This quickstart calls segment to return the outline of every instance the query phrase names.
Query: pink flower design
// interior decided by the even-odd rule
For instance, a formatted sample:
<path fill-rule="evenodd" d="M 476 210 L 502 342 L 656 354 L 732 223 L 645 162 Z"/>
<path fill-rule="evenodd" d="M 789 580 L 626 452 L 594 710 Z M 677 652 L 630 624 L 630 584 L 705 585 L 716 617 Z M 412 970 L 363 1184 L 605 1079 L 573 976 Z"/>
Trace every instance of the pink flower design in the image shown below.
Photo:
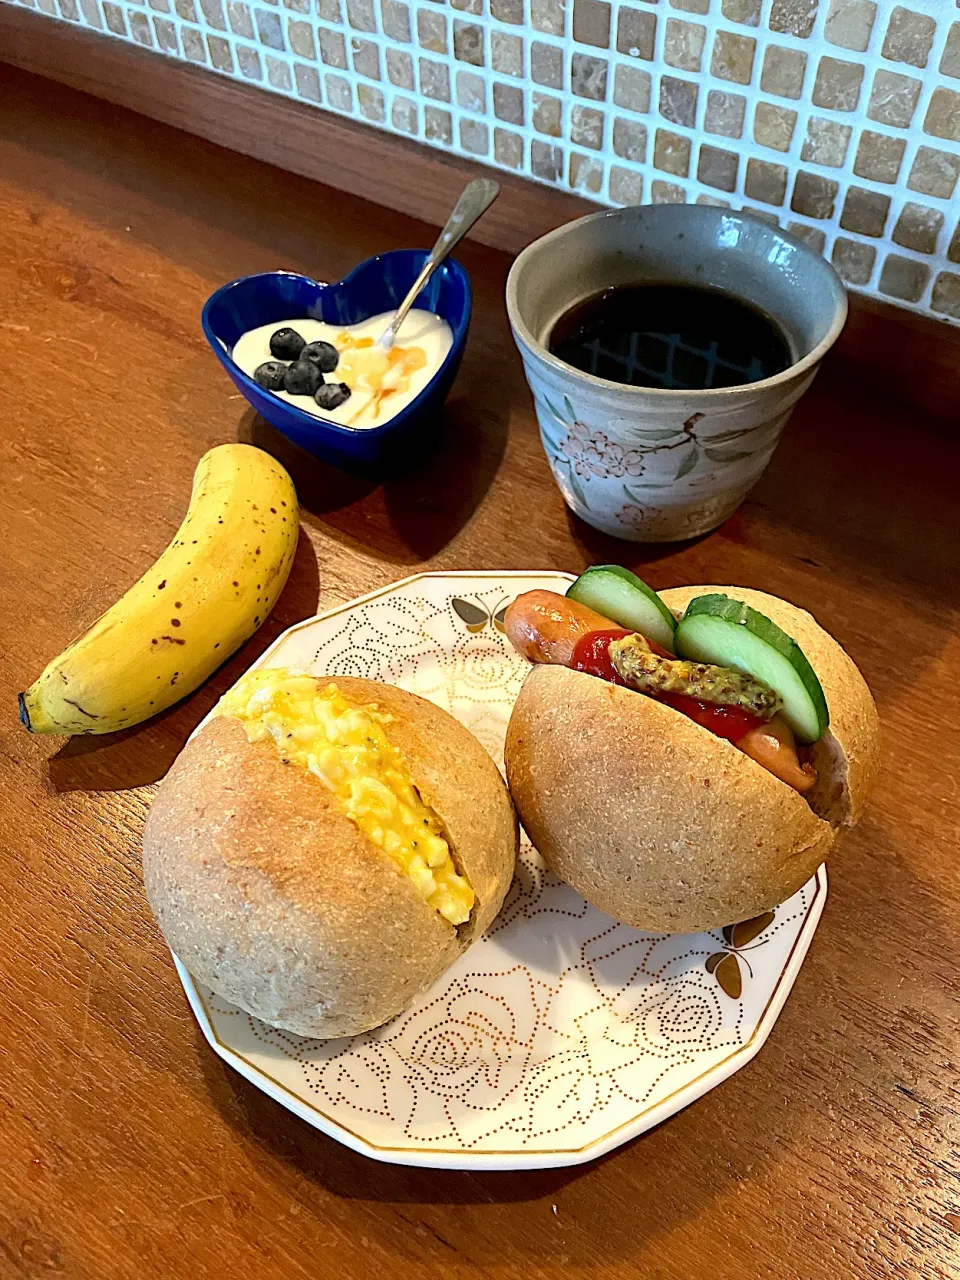
<path fill-rule="evenodd" d="M 593 432 L 582 422 L 577 421 L 570 426 L 568 436 L 560 443 L 560 450 L 570 461 L 577 474 L 585 478 L 592 476 L 602 478 L 632 476 L 639 476 L 645 471 L 641 451 L 628 449 L 614 442 L 603 432 Z"/>
<path fill-rule="evenodd" d="M 640 505 L 632 503 L 627 503 L 616 513 L 616 518 L 627 526 L 635 528 L 643 524 L 646 517 L 645 509 Z"/>

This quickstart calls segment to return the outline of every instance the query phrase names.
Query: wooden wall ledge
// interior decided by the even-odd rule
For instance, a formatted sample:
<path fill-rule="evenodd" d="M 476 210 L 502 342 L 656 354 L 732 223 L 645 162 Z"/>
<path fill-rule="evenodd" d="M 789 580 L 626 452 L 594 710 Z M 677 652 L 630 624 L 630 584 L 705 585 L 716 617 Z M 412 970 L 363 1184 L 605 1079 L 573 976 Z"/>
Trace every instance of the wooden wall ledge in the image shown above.
<path fill-rule="evenodd" d="M 490 176 L 488 168 L 264 90 L 8 4 L 0 3 L 0 60 L 153 118 L 238 152 L 326 184 L 334 172 L 337 188 L 435 225 L 442 224 L 466 181 L 475 176 Z M 851 320 L 829 360 L 888 388 L 892 394 L 937 416 L 960 419 L 960 329 L 869 298 L 851 294 Z M 572 194 L 500 171 L 501 197 L 471 232 L 472 238 L 513 255 L 538 236 L 599 206 Z"/>

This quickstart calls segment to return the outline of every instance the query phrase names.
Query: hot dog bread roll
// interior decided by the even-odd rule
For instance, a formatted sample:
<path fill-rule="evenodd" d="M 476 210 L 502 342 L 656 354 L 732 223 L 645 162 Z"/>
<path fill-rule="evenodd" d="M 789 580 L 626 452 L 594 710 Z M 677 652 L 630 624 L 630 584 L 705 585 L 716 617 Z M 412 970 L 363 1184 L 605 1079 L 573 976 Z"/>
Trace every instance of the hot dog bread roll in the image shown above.
<path fill-rule="evenodd" d="M 678 618 L 691 598 L 719 592 L 748 604 L 771 619 L 800 644 L 820 680 L 831 715 L 831 727 L 811 749 L 818 781 L 804 794 L 785 783 L 742 750 L 664 703 L 590 674 L 557 665 L 535 665 L 525 681 L 508 726 L 505 755 L 509 785 L 523 825 L 550 868 L 598 908 L 635 927 L 656 932 L 693 932 L 745 920 L 786 900 L 803 885 L 830 851 L 838 828 L 857 820 L 878 765 L 878 723 L 874 704 L 860 673 L 837 643 L 807 613 L 764 593 L 731 587 L 695 587 L 661 592 L 661 598 Z"/>
<path fill-rule="evenodd" d="M 143 849 L 146 894 L 167 942 L 193 976 L 226 999 L 271 1024 L 308 1036 L 334 1037 L 358 1034 L 393 1017 L 432 983 L 493 922 L 512 879 L 517 847 L 517 820 L 499 771 L 477 740 L 447 712 L 403 690 L 356 678 L 318 679 L 281 672 L 252 672 L 221 702 L 218 714 L 188 744 L 161 785 L 146 824 Z"/>

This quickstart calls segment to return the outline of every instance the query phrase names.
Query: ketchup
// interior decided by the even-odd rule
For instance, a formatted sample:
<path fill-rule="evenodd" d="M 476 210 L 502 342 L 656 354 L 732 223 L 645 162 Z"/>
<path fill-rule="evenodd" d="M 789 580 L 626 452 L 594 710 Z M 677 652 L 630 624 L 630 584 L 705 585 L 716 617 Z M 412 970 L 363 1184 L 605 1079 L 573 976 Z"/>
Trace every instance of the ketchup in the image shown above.
<path fill-rule="evenodd" d="M 750 731 L 763 723 L 761 719 L 740 708 L 709 703 L 684 694 L 664 693 L 655 699 L 685 715 L 716 735 L 735 743 Z M 570 664 L 571 668 L 597 677 L 622 687 L 629 687 L 614 667 L 609 655 L 609 645 L 613 641 L 634 633 L 624 629 L 612 629 L 587 633 L 576 642 Z M 663 657 L 671 657 L 658 645 L 648 642 L 653 650 Z"/>

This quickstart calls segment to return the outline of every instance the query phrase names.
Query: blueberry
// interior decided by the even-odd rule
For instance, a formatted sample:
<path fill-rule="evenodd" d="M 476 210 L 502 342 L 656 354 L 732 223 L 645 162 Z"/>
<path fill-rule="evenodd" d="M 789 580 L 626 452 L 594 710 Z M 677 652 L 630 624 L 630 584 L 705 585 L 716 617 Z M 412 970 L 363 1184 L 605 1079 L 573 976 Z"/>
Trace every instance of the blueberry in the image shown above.
<path fill-rule="evenodd" d="M 351 397 L 351 389 L 344 383 L 326 383 L 317 390 L 314 397 L 319 407 L 328 411 L 336 409 L 346 402 Z"/>
<path fill-rule="evenodd" d="M 255 370 L 253 375 L 254 379 L 259 386 L 270 391 L 277 391 L 283 389 L 286 370 L 286 365 L 279 361 L 268 361 L 258 366 Z"/>
<path fill-rule="evenodd" d="M 315 364 L 309 361 L 299 360 L 285 369 L 284 390 L 293 395 L 313 396 L 323 384 L 323 376 Z"/>
<path fill-rule="evenodd" d="M 322 373 L 329 373 L 336 369 L 339 359 L 339 353 L 336 347 L 326 341 L 316 341 L 307 344 L 301 352 L 299 358 L 303 360 L 309 360 L 317 365 Z"/>
<path fill-rule="evenodd" d="M 298 360 L 306 344 L 301 335 L 291 328 L 286 327 L 277 330 L 272 334 L 269 344 L 271 353 L 276 359 L 291 360 Z"/>

